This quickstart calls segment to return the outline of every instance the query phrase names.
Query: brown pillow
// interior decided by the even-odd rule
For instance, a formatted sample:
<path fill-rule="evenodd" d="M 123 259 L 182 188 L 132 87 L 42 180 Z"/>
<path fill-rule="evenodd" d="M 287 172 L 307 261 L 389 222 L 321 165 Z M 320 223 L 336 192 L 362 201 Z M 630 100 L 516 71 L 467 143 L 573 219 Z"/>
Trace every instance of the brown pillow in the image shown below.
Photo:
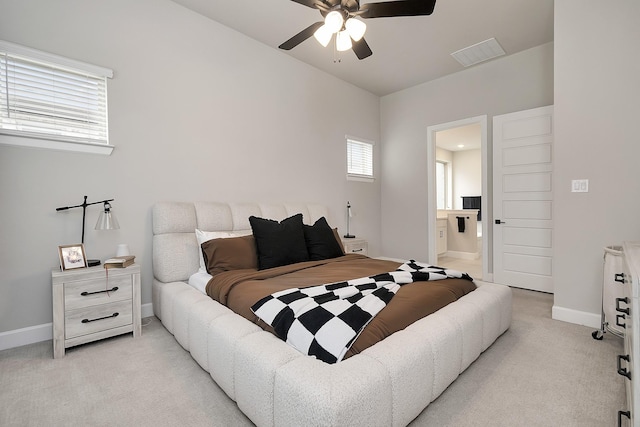
<path fill-rule="evenodd" d="M 203 243 L 201 247 L 207 272 L 213 276 L 221 272 L 240 269 L 258 269 L 258 262 L 255 241 L 252 235 L 237 237 L 212 239 Z"/>

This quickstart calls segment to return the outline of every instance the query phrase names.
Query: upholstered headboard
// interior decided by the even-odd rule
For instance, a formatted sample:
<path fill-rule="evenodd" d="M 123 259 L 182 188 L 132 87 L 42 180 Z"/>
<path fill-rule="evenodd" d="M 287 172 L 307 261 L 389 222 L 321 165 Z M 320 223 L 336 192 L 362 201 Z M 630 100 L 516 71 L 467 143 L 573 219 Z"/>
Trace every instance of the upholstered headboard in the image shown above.
<path fill-rule="evenodd" d="M 303 222 L 310 225 L 323 216 L 331 223 L 327 207 L 316 204 L 267 204 L 257 203 L 183 202 L 159 202 L 152 207 L 152 218 L 153 240 L 152 245 L 154 282 L 166 283 L 186 280 L 199 269 L 199 249 L 195 233 L 196 228 L 205 231 L 234 231 L 251 230 L 248 218 L 252 215 L 279 221 L 297 213 L 303 213 Z"/>

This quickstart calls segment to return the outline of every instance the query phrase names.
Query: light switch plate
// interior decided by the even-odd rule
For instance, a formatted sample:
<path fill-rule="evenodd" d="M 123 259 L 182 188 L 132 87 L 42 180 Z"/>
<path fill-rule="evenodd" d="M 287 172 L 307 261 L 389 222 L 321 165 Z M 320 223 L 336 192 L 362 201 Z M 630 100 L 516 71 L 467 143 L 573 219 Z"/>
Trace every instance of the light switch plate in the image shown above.
<path fill-rule="evenodd" d="M 588 188 L 589 180 L 587 179 L 580 179 L 576 180 L 572 180 L 571 185 L 571 192 L 588 192 Z"/>

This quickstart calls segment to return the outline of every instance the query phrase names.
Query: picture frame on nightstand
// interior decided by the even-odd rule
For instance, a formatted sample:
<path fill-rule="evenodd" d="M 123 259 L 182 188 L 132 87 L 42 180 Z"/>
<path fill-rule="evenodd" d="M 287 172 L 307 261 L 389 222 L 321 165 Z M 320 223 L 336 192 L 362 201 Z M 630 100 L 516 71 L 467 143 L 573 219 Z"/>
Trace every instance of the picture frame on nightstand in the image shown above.
<path fill-rule="evenodd" d="M 76 244 L 59 246 L 58 249 L 61 270 L 63 271 L 82 268 L 87 268 L 87 260 L 85 252 L 84 245 L 82 244 Z"/>

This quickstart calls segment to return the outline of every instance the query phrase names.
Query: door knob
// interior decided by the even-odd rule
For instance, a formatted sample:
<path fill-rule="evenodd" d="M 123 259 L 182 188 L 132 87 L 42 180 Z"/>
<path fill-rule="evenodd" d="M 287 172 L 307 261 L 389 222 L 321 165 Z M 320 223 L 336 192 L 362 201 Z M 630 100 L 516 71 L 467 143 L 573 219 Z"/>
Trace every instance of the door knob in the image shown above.
<path fill-rule="evenodd" d="M 496 219 L 495 222 L 495 224 L 499 225 L 502 224 L 506 224 L 506 222 L 499 220 L 501 219 Z"/>

